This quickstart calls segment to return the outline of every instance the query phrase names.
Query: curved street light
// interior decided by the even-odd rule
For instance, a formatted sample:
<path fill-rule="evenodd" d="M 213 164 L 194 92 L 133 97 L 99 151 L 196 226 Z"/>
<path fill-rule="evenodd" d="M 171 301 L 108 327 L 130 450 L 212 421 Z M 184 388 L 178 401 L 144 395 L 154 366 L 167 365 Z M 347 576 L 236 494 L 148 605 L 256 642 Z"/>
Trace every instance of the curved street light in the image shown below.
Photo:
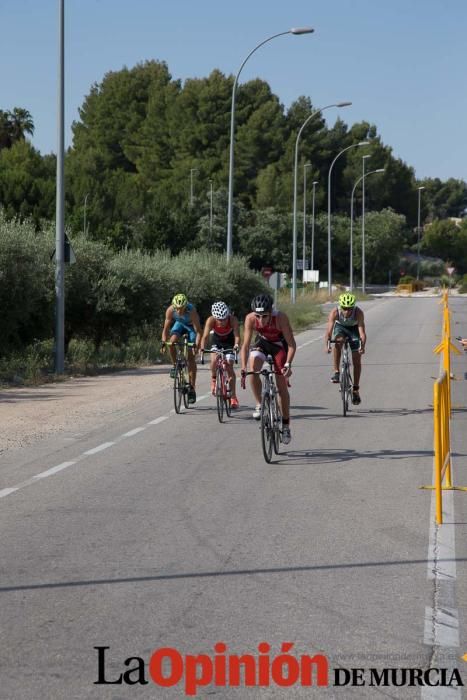
<path fill-rule="evenodd" d="M 235 103 L 237 83 L 241 72 L 245 64 L 254 52 L 266 43 L 277 37 L 288 34 L 299 35 L 313 33 L 314 29 L 310 27 L 298 27 L 271 36 L 259 43 L 247 56 L 242 63 L 237 73 L 233 84 L 231 110 L 230 139 L 229 166 L 228 201 L 227 239 L 226 252 L 228 261 L 232 254 L 232 235 L 233 213 L 233 181 L 234 159 L 234 140 L 235 118 Z"/>
<path fill-rule="evenodd" d="M 354 197 L 355 191 L 358 185 L 363 179 L 364 176 L 362 174 L 356 181 L 352 190 L 351 199 L 350 229 L 350 269 L 349 288 L 351 292 L 353 289 L 353 207 Z M 384 172 L 386 170 L 384 168 L 380 168 L 366 173 L 365 177 L 372 174 Z M 362 258 L 363 261 L 363 255 Z"/>
<path fill-rule="evenodd" d="M 305 163 L 303 167 L 303 229 L 302 252 L 302 266 L 303 274 L 302 283 L 303 281 L 302 293 L 304 294 L 305 290 L 304 281 L 304 273 L 306 266 L 306 194 L 307 192 L 306 187 L 307 173 L 307 169 L 312 167 L 312 163 Z"/>
<path fill-rule="evenodd" d="M 312 112 L 303 123 L 299 130 L 296 138 L 294 168 L 294 188 L 293 211 L 293 244 L 292 267 L 292 293 L 291 297 L 292 303 L 296 303 L 296 295 L 297 273 L 296 269 L 297 263 L 297 195 L 298 151 L 299 141 L 304 128 L 313 117 L 332 107 L 339 107 L 351 106 L 351 102 L 346 101 L 327 105 Z"/>
<path fill-rule="evenodd" d="M 420 213 L 421 195 L 421 191 L 425 189 L 425 186 L 421 186 L 417 188 L 418 190 L 418 203 L 417 236 L 417 280 L 419 280 L 420 270 Z"/>
<path fill-rule="evenodd" d="M 332 294 L 332 277 L 331 254 L 331 175 L 332 169 L 336 161 L 343 153 L 352 148 L 364 146 L 370 144 L 369 140 L 349 145 L 337 154 L 331 164 L 328 175 L 328 294 L 330 298 Z"/>
<path fill-rule="evenodd" d="M 315 222 L 315 199 L 316 187 L 319 181 L 313 181 L 312 207 L 312 222 L 311 245 L 311 259 L 310 264 L 311 270 L 314 270 L 314 244 Z"/>

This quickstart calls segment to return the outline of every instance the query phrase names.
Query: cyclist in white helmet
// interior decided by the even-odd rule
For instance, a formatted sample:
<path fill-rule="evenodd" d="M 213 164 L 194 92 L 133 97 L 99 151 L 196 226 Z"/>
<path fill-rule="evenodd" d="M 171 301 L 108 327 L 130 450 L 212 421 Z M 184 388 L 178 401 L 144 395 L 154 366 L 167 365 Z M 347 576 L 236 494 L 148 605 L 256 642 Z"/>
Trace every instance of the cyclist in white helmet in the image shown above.
<path fill-rule="evenodd" d="M 211 348 L 228 349 L 233 348 L 238 350 L 240 345 L 240 339 L 239 324 L 237 319 L 230 311 L 229 307 L 222 301 L 217 301 L 212 306 L 211 311 L 212 315 L 207 320 L 204 327 L 204 331 L 201 343 L 201 350 L 204 350 L 210 334 L 212 339 Z M 234 355 L 228 355 L 228 370 L 230 378 L 231 407 L 236 410 L 239 406 L 238 399 L 236 393 L 236 377 L 233 367 Z M 215 362 L 216 358 L 215 354 L 211 354 L 211 360 L 210 364 L 211 372 L 211 393 L 215 395 L 216 382 L 215 371 Z"/>

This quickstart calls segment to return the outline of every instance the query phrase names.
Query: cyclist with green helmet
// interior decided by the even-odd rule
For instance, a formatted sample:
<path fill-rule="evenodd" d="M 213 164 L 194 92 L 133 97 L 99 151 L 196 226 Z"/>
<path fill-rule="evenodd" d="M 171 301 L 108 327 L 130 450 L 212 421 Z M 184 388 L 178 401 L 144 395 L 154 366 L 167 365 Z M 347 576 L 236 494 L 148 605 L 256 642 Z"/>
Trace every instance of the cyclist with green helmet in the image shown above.
<path fill-rule="evenodd" d="M 188 370 L 190 383 L 190 387 L 188 391 L 188 399 L 189 403 L 196 403 L 196 374 L 197 370 L 195 357 L 196 347 L 200 346 L 202 331 L 199 316 L 193 304 L 189 303 L 185 294 L 179 293 L 174 296 L 171 305 L 166 309 L 165 321 L 162 334 L 162 341 L 166 343 L 169 339 L 171 343 L 178 342 L 180 338 L 186 335 L 189 343 L 194 343 L 194 347 L 188 349 Z M 176 351 L 172 345 L 168 345 L 173 365 L 169 375 L 173 378 L 175 375 Z"/>
<path fill-rule="evenodd" d="M 325 341 L 326 351 L 330 353 L 329 340 L 337 341 L 334 345 L 333 353 L 334 371 L 331 377 L 331 382 L 339 383 L 341 377 L 339 372 L 342 344 L 345 337 L 349 338 L 352 356 L 354 376 L 353 378 L 352 403 L 360 404 L 361 400 L 359 389 L 359 384 L 361 373 L 361 355 L 365 352 L 366 336 L 363 310 L 356 306 L 356 298 L 352 293 L 346 292 L 339 296 L 338 305 L 329 314 L 327 328 L 325 334 Z"/>

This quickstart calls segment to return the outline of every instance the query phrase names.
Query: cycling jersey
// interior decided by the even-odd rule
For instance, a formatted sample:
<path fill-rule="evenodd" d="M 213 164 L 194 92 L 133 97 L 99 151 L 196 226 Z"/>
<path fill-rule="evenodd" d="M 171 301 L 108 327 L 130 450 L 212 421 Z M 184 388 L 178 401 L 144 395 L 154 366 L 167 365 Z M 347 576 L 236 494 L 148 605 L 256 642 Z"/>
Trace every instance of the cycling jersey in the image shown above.
<path fill-rule="evenodd" d="M 332 340 L 335 340 L 338 336 L 348 336 L 350 343 L 350 347 L 353 352 L 357 351 L 360 346 L 360 336 L 358 328 L 358 324 L 357 313 L 358 307 L 354 307 L 351 314 L 347 319 L 343 314 L 339 307 L 337 310 L 337 316 L 332 333 Z"/>
<path fill-rule="evenodd" d="M 278 311 L 273 311 L 269 323 L 266 325 L 260 326 L 255 316 L 255 328 L 257 335 L 254 342 L 252 355 L 254 356 L 258 351 L 263 355 L 265 361 L 267 354 L 273 357 L 275 369 L 280 372 L 283 368 L 287 357 L 288 345 L 282 333 L 277 324 L 278 320 Z"/>
<path fill-rule="evenodd" d="M 278 311 L 273 311 L 271 315 L 270 322 L 266 325 L 260 326 L 256 317 L 255 318 L 255 329 L 257 332 L 259 337 L 261 337 L 273 343 L 285 340 L 281 330 L 277 327 Z"/>
<path fill-rule="evenodd" d="M 340 324 L 341 326 L 349 328 L 358 325 L 357 312 L 359 310 L 357 306 L 355 306 L 352 311 L 351 315 L 347 317 L 344 315 L 340 307 L 337 307 L 337 315 L 336 322 Z"/>
<path fill-rule="evenodd" d="M 227 320 L 227 324 L 223 325 L 216 318 L 213 326 L 213 330 L 214 334 L 220 337 L 226 336 L 233 332 L 233 328 L 231 320 L 231 316 L 229 316 Z"/>
<path fill-rule="evenodd" d="M 184 314 L 180 314 L 174 307 L 172 317 L 174 322 L 170 331 L 170 335 L 174 334 L 180 336 L 187 335 L 189 343 L 195 343 L 196 339 L 196 332 L 190 319 L 192 310 L 194 309 L 194 305 L 188 302 Z"/>

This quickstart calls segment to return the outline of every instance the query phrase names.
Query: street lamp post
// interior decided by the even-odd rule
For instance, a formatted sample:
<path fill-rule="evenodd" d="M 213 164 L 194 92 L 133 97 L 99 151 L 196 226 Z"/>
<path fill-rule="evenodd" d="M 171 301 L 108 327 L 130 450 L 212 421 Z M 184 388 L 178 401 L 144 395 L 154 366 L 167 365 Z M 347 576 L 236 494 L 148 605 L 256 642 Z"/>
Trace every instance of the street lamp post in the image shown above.
<path fill-rule="evenodd" d="M 363 141 L 358 143 L 350 145 L 339 152 L 334 159 L 331 164 L 328 175 L 328 296 L 331 297 L 332 293 L 332 275 L 331 252 L 331 175 L 333 166 L 339 157 L 348 150 L 354 147 L 359 147 L 369 145 L 370 141 Z"/>
<path fill-rule="evenodd" d="M 421 191 L 425 189 L 424 185 L 423 186 L 418 187 L 418 208 L 417 231 L 417 280 L 419 280 L 420 270 L 420 217 L 421 195 Z"/>
<path fill-rule="evenodd" d="M 87 201 L 89 194 L 90 193 L 86 193 L 84 200 L 84 204 L 83 223 L 83 234 L 85 238 L 87 234 L 86 212 L 87 202 Z"/>
<path fill-rule="evenodd" d="M 365 261 L 365 165 L 366 159 L 370 157 L 370 155 L 364 155 L 362 158 L 362 293 L 365 293 L 365 268 L 366 270 Z"/>
<path fill-rule="evenodd" d="M 65 246 L 64 211 L 65 200 L 64 191 L 64 0 L 59 0 L 58 5 L 59 43 L 58 74 L 57 135 L 56 195 L 56 214 L 55 287 L 55 370 L 56 374 L 62 374 L 64 370 L 65 344 Z"/>
<path fill-rule="evenodd" d="M 193 191 L 193 174 L 194 172 L 198 172 L 200 171 L 196 168 L 192 168 L 191 170 L 190 168 L 190 198 L 189 203 L 190 201 L 190 207 L 194 206 L 193 205 L 194 200 Z"/>
<path fill-rule="evenodd" d="M 310 27 L 298 27 L 271 36 L 259 43 L 247 56 L 244 60 L 239 69 L 234 80 L 232 92 L 230 135 L 229 170 L 228 195 L 228 206 L 227 237 L 226 252 L 227 260 L 229 260 L 232 254 L 232 239 L 233 217 L 233 181 L 234 159 L 234 140 L 235 118 L 235 102 L 237 85 L 240 74 L 245 64 L 254 52 L 266 43 L 280 36 L 290 34 L 297 35 L 313 33 L 314 29 Z"/>
<path fill-rule="evenodd" d="M 315 196 L 316 186 L 318 183 L 318 181 L 313 181 L 312 207 L 312 222 L 311 245 L 311 270 L 314 270 L 314 248 L 315 226 Z"/>
<path fill-rule="evenodd" d="M 212 179 L 209 180 L 210 186 L 210 239 L 212 245 L 212 239 L 213 219 L 213 183 Z"/>
<path fill-rule="evenodd" d="M 306 163 L 303 168 L 304 172 L 303 179 L 303 231 L 302 254 L 302 284 L 303 282 L 302 293 L 304 294 L 305 289 L 304 285 L 305 279 L 304 280 L 305 274 L 304 276 L 306 265 L 306 191 L 306 176 L 307 168 L 311 168 L 311 163 Z"/>
<path fill-rule="evenodd" d="M 296 303 L 296 291 L 297 273 L 296 269 L 297 263 L 297 191 L 298 169 L 298 148 L 301 135 L 305 127 L 312 118 L 323 111 L 332 107 L 341 107 L 350 106 L 352 102 L 340 102 L 338 103 L 334 103 L 318 109 L 312 112 L 303 123 L 299 130 L 296 138 L 294 168 L 294 187 L 293 210 L 293 244 L 292 267 L 292 293 L 291 297 L 292 303 Z"/>
<path fill-rule="evenodd" d="M 350 267 L 349 288 L 351 292 L 353 289 L 353 220 L 354 216 L 353 211 L 353 207 L 354 197 L 355 191 L 358 185 L 362 180 L 364 176 L 360 176 L 356 181 L 352 190 L 351 197 L 350 229 Z M 384 172 L 385 168 L 380 168 L 366 173 L 366 177 L 372 174 Z"/>

